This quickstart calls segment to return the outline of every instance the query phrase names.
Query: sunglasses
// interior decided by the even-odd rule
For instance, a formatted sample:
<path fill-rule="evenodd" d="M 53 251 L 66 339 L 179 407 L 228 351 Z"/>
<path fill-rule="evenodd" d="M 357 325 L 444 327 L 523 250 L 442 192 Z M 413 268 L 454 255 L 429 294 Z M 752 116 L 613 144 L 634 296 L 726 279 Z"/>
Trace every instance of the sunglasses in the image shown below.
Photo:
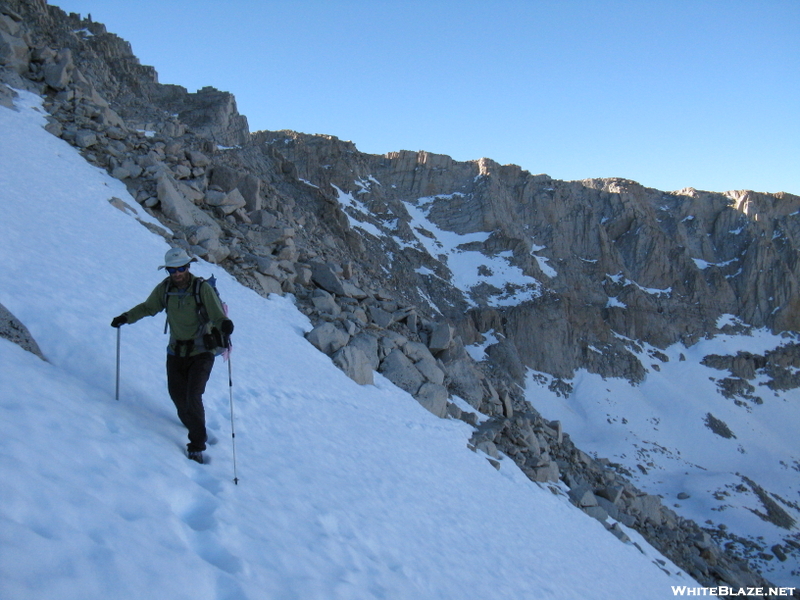
<path fill-rule="evenodd" d="M 187 270 L 189 269 L 189 265 L 183 265 L 185 266 L 175 267 L 167 267 L 166 269 L 169 274 L 182 273 Z"/>

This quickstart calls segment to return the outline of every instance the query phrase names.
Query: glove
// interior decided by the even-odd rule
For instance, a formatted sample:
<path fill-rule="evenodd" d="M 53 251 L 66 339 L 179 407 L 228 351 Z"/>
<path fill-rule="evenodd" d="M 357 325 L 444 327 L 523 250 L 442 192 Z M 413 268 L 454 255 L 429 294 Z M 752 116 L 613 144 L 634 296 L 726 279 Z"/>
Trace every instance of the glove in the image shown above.
<path fill-rule="evenodd" d="M 222 333 L 218 328 L 212 328 L 211 332 L 203 336 L 205 348 L 211 352 L 217 348 L 228 348 L 230 345 L 229 335 Z"/>
<path fill-rule="evenodd" d="M 117 328 L 118 328 L 122 325 L 128 323 L 128 318 L 126 312 L 112 319 L 111 326 Z"/>
<path fill-rule="evenodd" d="M 232 334 L 234 330 L 234 326 L 233 322 L 229 319 L 224 319 L 220 325 L 220 329 L 223 334 L 228 335 Z"/>

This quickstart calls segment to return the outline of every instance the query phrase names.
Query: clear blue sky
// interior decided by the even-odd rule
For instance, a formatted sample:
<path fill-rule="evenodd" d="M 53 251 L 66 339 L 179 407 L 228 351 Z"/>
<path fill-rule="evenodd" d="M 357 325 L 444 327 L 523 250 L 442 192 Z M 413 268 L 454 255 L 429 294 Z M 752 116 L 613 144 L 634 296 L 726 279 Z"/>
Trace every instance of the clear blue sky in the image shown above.
<path fill-rule="evenodd" d="M 156 67 L 160 82 L 182 85 L 192 91 L 208 85 L 232 92 L 252 131 L 285 129 L 333 135 L 354 142 L 360 151 L 378 154 L 396 150 L 424 150 L 466 161 L 486 157 L 565 180 L 622 176 L 665 191 L 691 187 L 716 191 L 739 189 L 800 194 L 800 0 L 282 0 L 51 0 L 66 11 L 88 14 L 131 43 L 142 63 Z"/>

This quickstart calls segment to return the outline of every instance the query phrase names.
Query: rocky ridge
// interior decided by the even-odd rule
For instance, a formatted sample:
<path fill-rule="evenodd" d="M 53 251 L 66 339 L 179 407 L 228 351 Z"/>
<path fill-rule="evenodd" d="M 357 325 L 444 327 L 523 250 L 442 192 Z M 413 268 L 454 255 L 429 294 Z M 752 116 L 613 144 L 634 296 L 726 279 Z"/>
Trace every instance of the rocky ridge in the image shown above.
<path fill-rule="evenodd" d="M 292 132 L 250 132 L 231 95 L 207 87 L 193 94 L 180 87 L 159 84 L 154 69 L 140 65 L 127 43 L 97 24 L 37 1 L 2 0 L 0 10 L 0 102 L 10 107 L 16 87 L 42 95 L 50 115 L 48 130 L 80 149 L 87 159 L 125 182 L 139 206 L 109 199 L 118 209 L 135 214 L 146 210 L 164 225 L 156 231 L 171 243 L 227 268 L 239 281 L 262 294 L 291 293 L 315 326 L 307 338 L 357 382 L 368 385 L 376 370 L 407 391 L 436 416 L 464 419 L 476 428 L 471 445 L 499 465 L 508 456 L 531 478 L 562 494 L 568 488 L 571 502 L 602 521 L 610 517 L 641 532 L 660 551 L 704 584 L 759 585 L 761 578 L 711 539 L 710 533 L 663 506 L 659 498 L 635 489 L 618 465 L 593 458 L 576 448 L 558 423 L 545 421 L 524 399 L 520 390 L 527 367 L 565 379 L 578 367 L 635 381 L 643 377 L 643 366 L 629 348 L 641 339 L 658 348 L 717 332 L 720 314 L 731 313 L 754 325 L 793 330 L 797 292 L 796 219 L 800 198 L 786 194 L 659 192 L 626 180 L 559 181 L 486 160 L 464 163 L 418 151 L 366 156 L 347 141 Z M 465 289 L 454 284 L 448 264 L 421 244 L 418 210 L 424 210 L 428 223 L 463 236 L 484 232 L 469 248 L 489 257 L 500 257 L 523 274 L 524 283 L 510 290 L 484 284 Z M 794 345 L 775 356 L 709 358 L 744 383 L 756 369 L 773 369 L 775 385 L 795 385 L 792 368 L 800 366 Z M 489 361 L 475 362 L 466 349 L 492 332 L 500 339 L 487 349 Z M 556 378 L 559 389 L 568 394 L 569 384 Z M 737 383 L 733 393 L 747 393 L 746 384 Z M 625 541 L 619 526 L 609 530 Z"/>

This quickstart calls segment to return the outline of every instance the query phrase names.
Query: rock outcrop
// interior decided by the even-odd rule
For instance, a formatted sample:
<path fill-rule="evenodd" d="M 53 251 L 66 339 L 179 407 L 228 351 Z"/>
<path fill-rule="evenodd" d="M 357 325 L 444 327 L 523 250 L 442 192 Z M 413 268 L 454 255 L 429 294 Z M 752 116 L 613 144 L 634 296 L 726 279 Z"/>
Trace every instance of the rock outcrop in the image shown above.
<path fill-rule="evenodd" d="M 0 303 L 0 337 L 4 338 L 16 344 L 25 350 L 34 354 L 43 360 L 46 360 L 37 343 L 25 325 L 18 319 L 4 306 Z"/>

